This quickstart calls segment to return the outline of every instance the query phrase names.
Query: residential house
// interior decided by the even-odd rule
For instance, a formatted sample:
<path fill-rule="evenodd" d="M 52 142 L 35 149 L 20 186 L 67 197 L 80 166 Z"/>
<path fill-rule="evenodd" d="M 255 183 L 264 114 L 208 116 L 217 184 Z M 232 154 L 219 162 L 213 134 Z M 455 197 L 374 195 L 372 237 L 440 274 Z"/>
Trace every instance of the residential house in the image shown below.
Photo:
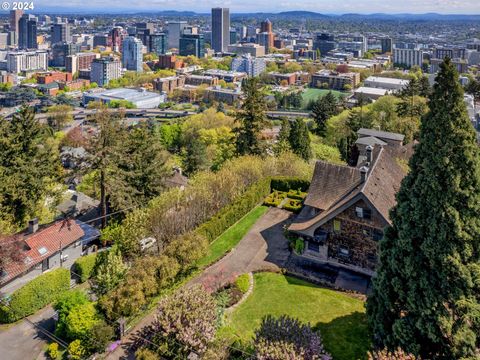
<path fill-rule="evenodd" d="M 406 174 L 407 162 L 413 151 L 413 144 L 403 145 L 403 135 L 361 128 L 358 133 L 357 147 L 359 151 L 357 165 L 353 167 L 333 164 L 322 161 L 317 161 L 308 194 L 301 212 L 290 226 L 289 231 L 305 240 L 305 249 L 302 256 L 323 263 L 351 270 L 371 276 L 376 272 L 378 241 L 382 238 L 384 228 L 392 223 L 388 212 L 396 203 L 395 196 L 400 187 L 401 181 Z"/>
<path fill-rule="evenodd" d="M 5 241 L 18 241 L 22 252 L 22 261 L 8 263 L 3 271 L 0 275 L 0 295 L 7 295 L 13 292 L 38 276 L 53 269 L 61 267 L 69 269 L 73 266 L 75 260 L 84 254 L 86 247 L 100 236 L 99 231 L 93 227 L 78 220 L 60 221 L 39 230 L 38 220 L 34 219 L 29 222 L 29 227 L 27 232 L 12 237 Z"/>

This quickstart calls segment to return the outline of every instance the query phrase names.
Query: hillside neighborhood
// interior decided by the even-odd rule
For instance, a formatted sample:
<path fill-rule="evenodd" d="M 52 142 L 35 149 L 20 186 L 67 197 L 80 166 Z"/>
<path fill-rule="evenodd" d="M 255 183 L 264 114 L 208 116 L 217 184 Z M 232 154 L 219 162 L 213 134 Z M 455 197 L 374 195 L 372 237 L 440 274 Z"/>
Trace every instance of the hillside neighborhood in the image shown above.
<path fill-rule="evenodd" d="M 342 360 L 480 360 L 480 15 L 398 14 L 323 14 L 305 11 L 234 13 L 225 7 L 208 8 L 208 14 L 185 11 L 123 12 L 119 6 L 108 13 L 87 1 L 89 8 L 79 13 L 12 9 L 0 17 L 0 358 L 11 360 L 175 359 Z"/>

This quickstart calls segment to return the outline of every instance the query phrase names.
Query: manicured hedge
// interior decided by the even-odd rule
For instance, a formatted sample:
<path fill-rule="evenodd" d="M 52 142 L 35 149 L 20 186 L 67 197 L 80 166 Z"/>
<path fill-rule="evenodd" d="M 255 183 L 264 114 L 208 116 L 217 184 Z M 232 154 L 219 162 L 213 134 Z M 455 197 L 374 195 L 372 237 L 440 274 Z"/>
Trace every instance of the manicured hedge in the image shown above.
<path fill-rule="evenodd" d="M 60 268 L 41 275 L 31 281 L 13 293 L 9 301 L 9 306 L 4 305 L 0 307 L 0 322 L 4 323 L 8 323 L 16 321 L 32 314 L 54 301 L 62 294 L 70 288 L 70 271 L 64 268 Z"/>
<path fill-rule="evenodd" d="M 269 206 L 278 207 L 287 196 L 287 193 L 274 190 L 264 201 L 264 205 Z"/>
<path fill-rule="evenodd" d="M 302 204 L 301 200 L 292 199 L 288 199 L 286 203 L 283 205 L 283 209 L 294 212 L 300 212 L 301 208 L 302 208 Z"/>
<path fill-rule="evenodd" d="M 275 177 L 271 179 L 271 191 L 275 190 L 287 192 L 291 190 L 300 190 L 303 192 L 307 191 L 310 185 L 310 181 L 294 177 Z"/>
<path fill-rule="evenodd" d="M 240 275 L 236 278 L 235 283 L 236 285 L 242 293 L 243 294 L 245 294 L 248 290 L 250 286 L 250 278 L 248 273 Z"/>
<path fill-rule="evenodd" d="M 210 242 L 214 240 L 256 206 L 270 193 L 270 179 L 264 179 L 251 186 L 239 197 L 230 205 L 226 206 L 208 221 L 199 226 L 195 231 L 200 234 L 206 237 Z"/>
<path fill-rule="evenodd" d="M 80 276 L 80 280 L 82 283 L 88 280 L 92 275 L 95 264 L 97 253 L 94 253 L 89 255 L 83 256 L 77 259 L 74 264 L 74 271 Z"/>

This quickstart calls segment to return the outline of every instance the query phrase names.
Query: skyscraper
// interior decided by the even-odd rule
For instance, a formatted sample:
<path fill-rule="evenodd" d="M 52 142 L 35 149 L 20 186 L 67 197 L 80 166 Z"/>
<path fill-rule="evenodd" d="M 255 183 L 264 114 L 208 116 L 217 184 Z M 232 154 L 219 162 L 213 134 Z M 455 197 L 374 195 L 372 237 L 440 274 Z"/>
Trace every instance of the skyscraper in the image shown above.
<path fill-rule="evenodd" d="M 212 8 L 211 15 L 212 13 L 212 48 L 217 52 L 223 52 L 227 51 L 228 46 L 230 42 L 230 16 L 228 8 Z"/>
<path fill-rule="evenodd" d="M 30 17 L 28 14 L 24 14 L 20 19 L 18 25 L 18 45 L 20 49 L 38 49 L 37 38 L 37 23 L 35 19 Z"/>
<path fill-rule="evenodd" d="M 18 33 L 18 25 L 19 21 L 23 14 L 23 10 L 11 10 L 10 13 L 10 30 Z"/>
<path fill-rule="evenodd" d="M 137 38 L 131 36 L 124 38 L 122 45 L 122 63 L 124 68 L 134 71 L 139 72 L 143 72 L 143 60 L 142 49 L 143 45 L 141 41 Z"/>
<path fill-rule="evenodd" d="M 272 24 L 270 20 L 266 19 L 266 20 L 261 22 L 260 32 L 261 33 L 257 35 L 263 34 L 264 35 L 260 37 L 263 41 L 258 43 L 261 45 L 265 46 L 266 51 L 269 52 L 269 48 L 270 50 L 274 45 L 274 35 L 272 31 Z"/>
<path fill-rule="evenodd" d="M 204 38 L 203 34 L 184 34 L 180 39 L 179 55 L 183 56 L 187 56 L 192 55 L 200 58 L 204 57 L 205 52 L 204 49 Z"/>
<path fill-rule="evenodd" d="M 164 54 L 168 51 L 167 44 L 167 38 L 166 34 L 162 33 L 156 33 L 158 34 L 153 34 L 149 35 L 149 39 L 148 48 L 149 51 L 158 55 Z"/>
<path fill-rule="evenodd" d="M 381 45 L 382 53 L 392 53 L 393 48 L 393 44 L 392 39 L 393 38 L 387 37 L 381 39 Z"/>
<path fill-rule="evenodd" d="M 51 28 L 51 42 L 52 46 L 54 44 L 66 42 L 70 42 L 71 40 L 70 29 L 70 25 L 66 23 L 60 23 L 56 24 L 53 24 Z"/>
<path fill-rule="evenodd" d="M 180 39 L 184 32 L 184 30 L 187 26 L 187 22 L 185 21 L 169 21 L 168 24 L 168 48 L 170 49 L 174 48 L 178 49 L 179 47 Z"/>

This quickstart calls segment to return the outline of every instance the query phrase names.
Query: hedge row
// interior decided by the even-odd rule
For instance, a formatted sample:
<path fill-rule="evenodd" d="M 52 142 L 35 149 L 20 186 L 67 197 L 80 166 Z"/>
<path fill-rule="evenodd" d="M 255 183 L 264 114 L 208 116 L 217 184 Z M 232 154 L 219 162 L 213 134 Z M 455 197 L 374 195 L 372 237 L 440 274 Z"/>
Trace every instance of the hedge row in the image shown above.
<path fill-rule="evenodd" d="M 83 256 L 77 259 L 74 264 L 74 270 L 80 277 L 80 282 L 82 283 L 86 281 L 93 275 L 93 271 L 95 264 L 97 253 L 94 253 L 89 255 Z"/>
<path fill-rule="evenodd" d="M 9 301 L 8 306 L 4 305 L 0 306 L 0 323 L 11 323 L 30 315 L 56 300 L 62 294 L 70 288 L 70 271 L 64 268 L 60 268 L 41 275 L 37 277 L 13 293 Z"/>
<path fill-rule="evenodd" d="M 266 196 L 270 194 L 270 179 L 264 179 L 251 186 L 239 197 L 231 204 L 226 206 L 208 221 L 199 226 L 195 231 L 204 236 L 211 242 L 219 236 L 231 226 L 239 220 L 256 206 L 263 201 Z"/>
<path fill-rule="evenodd" d="M 291 190 L 301 190 L 302 192 L 306 192 L 310 185 L 310 181 L 295 177 L 275 177 L 271 179 L 271 187 L 272 191 L 275 190 L 287 192 Z"/>

